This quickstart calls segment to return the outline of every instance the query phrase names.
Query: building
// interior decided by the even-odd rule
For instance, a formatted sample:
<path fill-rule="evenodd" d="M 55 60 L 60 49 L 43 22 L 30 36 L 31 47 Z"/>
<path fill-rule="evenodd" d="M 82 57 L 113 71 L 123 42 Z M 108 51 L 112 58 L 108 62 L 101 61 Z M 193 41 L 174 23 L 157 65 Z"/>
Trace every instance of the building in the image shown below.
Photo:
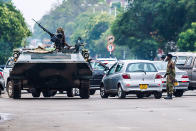
<path fill-rule="evenodd" d="M 120 2 L 122 7 L 124 7 L 126 3 L 127 0 L 106 0 L 107 4 L 109 4 L 111 7 L 113 3 L 117 3 Z"/>

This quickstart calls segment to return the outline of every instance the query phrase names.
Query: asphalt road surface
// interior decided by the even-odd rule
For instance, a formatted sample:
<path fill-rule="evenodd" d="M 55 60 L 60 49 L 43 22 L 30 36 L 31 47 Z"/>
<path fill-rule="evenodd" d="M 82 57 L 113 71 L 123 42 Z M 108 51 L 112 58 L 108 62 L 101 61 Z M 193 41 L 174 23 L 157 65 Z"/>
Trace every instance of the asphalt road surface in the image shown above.
<path fill-rule="evenodd" d="M 8 98 L 5 93 L 0 99 L 0 114 L 1 118 L 0 123 L 0 131 L 196 131 L 196 91 L 187 91 L 183 97 L 179 98 L 175 98 L 172 100 L 164 100 L 163 98 L 159 100 L 153 98 L 153 97 L 141 99 L 137 99 L 134 95 L 122 100 L 115 98 L 101 99 L 98 93 L 87 100 L 79 99 L 79 97 L 73 98 L 66 98 L 64 93 L 48 99 L 46 98 L 32 99 L 31 95 L 23 95 L 21 100 L 15 100 Z"/>

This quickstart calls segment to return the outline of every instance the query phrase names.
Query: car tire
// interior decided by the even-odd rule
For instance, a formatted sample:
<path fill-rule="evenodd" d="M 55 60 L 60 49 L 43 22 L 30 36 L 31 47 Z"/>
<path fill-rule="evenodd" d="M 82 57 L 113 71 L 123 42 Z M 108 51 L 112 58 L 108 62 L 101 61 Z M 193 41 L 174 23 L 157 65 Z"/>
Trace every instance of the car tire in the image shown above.
<path fill-rule="evenodd" d="M 184 92 L 185 91 L 179 90 L 176 91 L 172 94 L 176 97 L 182 97 Z"/>
<path fill-rule="evenodd" d="M 41 92 L 40 89 L 35 89 L 34 91 L 33 89 L 32 95 L 35 99 L 36 98 L 40 97 Z"/>
<path fill-rule="evenodd" d="M 13 81 L 9 80 L 7 83 L 6 88 L 7 93 L 9 97 L 9 98 L 13 98 Z"/>
<path fill-rule="evenodd" d="M 100 87 L 100 94 L 101 98 L 108 98 L 109 94 L 105 92 L 105 89 L 103 83 Z"/>
<path fill-rule="evenodd" d="M 0 88 L 0 96 L 2 94 L 2 90 Z"/>
<path fill-rule="evenodd" d="M 142 98 L 144 97 L 144 94 L 140 92 L 138 93 L 136 93 L 137 98 L 141 99 Z"/>
<path fill-rule="evenodd" d="M 88 99 L 90 97 L 89 92 L 90 83 L 89 80 L 81 80 L 79 92 L 80 97 L 83 99 Z"/>
<path fill-rule="evenodd" d="M 155 99 L 161 99 L 162 97 L 162 92 L 155 92 L 154 95 Z"/>
<path fill-rule="evenodd" d="M 126 94 L 123 90 L 120 84 L 118 87 L 118 98 L 121 99 L 122 99 L 126 98 Z"/>
<path fill-rule="evenodd" d="M 92 89 L 88 92 L 90 92 L 90 95 L 94 95 L 96 92 L 97 91 L 93 89 L 92 91 Z"/>

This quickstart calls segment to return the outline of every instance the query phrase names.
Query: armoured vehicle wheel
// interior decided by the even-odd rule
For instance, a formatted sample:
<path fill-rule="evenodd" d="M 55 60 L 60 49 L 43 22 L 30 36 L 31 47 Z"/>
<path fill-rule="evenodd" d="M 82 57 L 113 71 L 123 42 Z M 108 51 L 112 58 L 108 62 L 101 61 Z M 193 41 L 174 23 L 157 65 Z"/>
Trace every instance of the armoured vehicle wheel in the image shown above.
<path fill-rule="evenodd" d="M 144 94 L 142 93 L 138 93 L 136 94 L 137 98 L 143 98 L 144 96 Z"/>
<path fill-rule="evenodd" d="M 100 96 L 103 98 L 108 98 L 109 94 L 106 93 L 105 90 L 103 83 L 100 88 Z"/>
<path fill-rule="evenodd" d="M 32 96 L 35 97 L 40 97 L 41 91 L 38 89 L 36 89 L 32 92 Z"/>
<path fill-rule="evenodd" d="M 70 97 L 74 97 L 74 93 L 75 95 L 74 90 L 72 87 L 72 89 L 67 91 L 67 96 Z"/>
<path fill-rule="evenodd" d="M 176 97 L 182 97 L 184 92 L 182 90 L 178 90 L 176 91 L 172 94 Z"/>
<path fill-rule="evenodd" d="M 79 92 L 80 92 L 80 97 L 83 99 L 88 99 L 90 97 L 89 92 L 89 87 L 90 85 L 89 80 L 81 80 Z"/>
<path fill-rule="evenodd" d="M 9 98 L 13 98 L 13 81 L 9 80 L 7 83 L 6 89 L 8 94 Z"/>
<path fill-rule="evenodd" d="M 154 95 L 155 99 L 160 99 L 162 96 L 162 92 L 155 92 Z"/>
<path fill-rule="evenodd" d="M 97 90 L 90 90 L 90 95 L 94 95 L 96 91 Z"/>
<path fill-rule="evenodd" d="M 123 99 L 126 97 L 126 94 L 123 90 L 121 86 L 122 85 L 119 85 L 118 90 L 118 98 Z"/>
<path fill-rule="evenodd" d="M 18 84 L 13 81 L 13 85 L 14 85 L 12 89 L 13 94 L 13 98 L 16 99 L 20 99 L 21 97 L 21 89 L 19 85 L 16 85 Z"/>
<path fill-rule="evenodd" d="M 51 96 L 48 90 L 43 90 L 45 91 L 42 91 L 43 96 L 46 97 L 50 97 Z"/>

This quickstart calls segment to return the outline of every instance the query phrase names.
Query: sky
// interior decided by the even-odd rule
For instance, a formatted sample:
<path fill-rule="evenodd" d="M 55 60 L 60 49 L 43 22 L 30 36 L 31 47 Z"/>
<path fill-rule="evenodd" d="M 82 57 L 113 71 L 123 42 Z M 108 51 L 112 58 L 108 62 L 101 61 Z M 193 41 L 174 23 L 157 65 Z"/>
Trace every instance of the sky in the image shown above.
<path fill-rule="evenodd" d="M 12 0 L 17 9 L 19 9 L 23 15 L 27 23 L 27 24 L 31 26 L 31 30 L 33 28 L 34 22 L 33 20 L 32 22 L 32 18 L 38 21 L 39 20 L 41 19 L 43 15 L 48 13 L 54 4 L 55 4 L 60 0 Z"/>

